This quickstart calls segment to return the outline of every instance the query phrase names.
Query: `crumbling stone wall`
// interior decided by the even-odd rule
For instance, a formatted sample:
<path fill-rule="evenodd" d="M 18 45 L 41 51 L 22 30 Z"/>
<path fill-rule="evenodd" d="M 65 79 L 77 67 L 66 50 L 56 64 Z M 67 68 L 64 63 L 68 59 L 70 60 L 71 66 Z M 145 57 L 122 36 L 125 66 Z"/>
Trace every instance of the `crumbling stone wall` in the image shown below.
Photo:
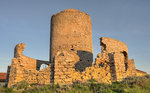
<path fill-rule="evenodd" d="M 143 76 L 147 75 L 147 73 L 143 71 L 136 69 L 136 76 Z"/>
<path fill-rule="evenodd" d="M 50 64 L 49 67 L 46 69 L 44 69 L 41 71 L 36 70 L 39 69 L 39 65 L 41 65 L 42 63 L 41 59 L 39 63 L 38 62 L 39 60 L 34 59 L 23 55 L 23 50 L 24 52 L 25 44 L 23 43 L 19 43 L 21 44 L 16 45 L 14 54 L 14 59 L 13 57 L 12 62 L 10 68 L 7 68 L 11 70 L 9 72 L 8 87 L 9 87 L 16 84 L 16 83 L 24 80 L 31 84 L 32 83 L 43 83 L 41 84 L 45 83 L 43 84 L 47 83 L 50 83 Z M 43 64 L 48 64 L 50 62 L 43 61 Z"/>
<path fill-rule="evenodd" d="M 128 50 L 127 45 L 122 42 L 111 38 L 103 37 L 99 40 L 101 40 L 100 43 L 102 51 L 101 55 L 102 53 L 107 54 L 107 61 L 108 59 L 108 55 L 109 57 L 109 61 L 111 73 L 112 79 L 112 81 L 120 81 L 124 78 L 126 77 L 126 72 L 128 68 Z"/>
<path fill-rule="evenodd" d="M 124 61 L 125 57 L 122 53 L 113 53 L 113 57 L 112 61 L 109 62 L 115 65 L 110 65 L 112 69 L 111 68 L 112 71 L 111 72 L 112 76 L 114 76 L 116 77 L 113 77 L 114 81 L 120 81 L 124 78 L 126 77 L 126 70 L 127 72 L 125 65 L 125 59 Z M 113 73 L 113 71 L 114 71 L 114 72 Z M 113 74 L 114 74 L 115 75 L 113 75 Z"/>
<path fill-rule="evenodd" d="M 67 51 L 77 53 L 77 54 L 80 58 L 79 63 L 78 61 L 75 65 L 75 68 L 81 71 L 84 71 L 86 67 L 92 66 L 93 58 L 93 54 L 92 39 L 91 24 L 91 20 L 89 15 L 87 14 L 74 9 L 68 9 L 61 11 L 62 12 L 56 14 L 52 16 L 51 23 L 51 30 L 50 53 L 50 62 L 54 62 L 54 57 L 58 51 Z"/>
<path fill-rule="evenodd" d="M 101 67 L 100 65 L 100 67 L 96 65 L 92 65 L 94 66 L 88 67 L 84 70 L 86 71 L 80 72 L 77 71 L 73 73 L 73 77 L 72 77 L 74 82 L 78 81 L 83 82 L 85 82 L 91 79 L 94 79 L 100 83 L 109 83 L 110 85 L 111 81 L 111 76 L 109 66 L 107 66 Z"/>
<path fill-rule="evenodd" d="M 128 67 L 126 75 L 127 73 L 127 77 L 136 76 L 137 76 L 136 69 L 134 61 L 134 59 L 129 59 L 128 62 Z"/>
<path fill-rule="evenodd" d="M 121 52 L 119 53 L 123 52 L 121 53 L 125 52 L 127 55 L 127 59 L 128 57 L 128 48 L 126 44 L 122 42 L 121 41 L 106 37 L 101 37 L 100 39 L 100 43 L 102 51 L 107 51 L 108 53 Z"/>
<path fill-rule="evenodd" d="M 91 20 L 89 15 L 87 14 L 74 9 L 67 9 L 65 10 L 52 16 L 51 23 L 51 38 L 50 43 L 51 41 L 50 48 L 50 62 L 41 60 L 37 60 L 23 55 L 24 47 L 25 49 L 25 44 L 21 43 L 15 46 L 14 57 L 12 60 L 11 66 L 9 66 L 8 71 L 8 80 L 7 78 L 8 83 L 8 87 L 14 85 L 18 82 L 24 80 L 31 84 L 31 83 L 46 84 L 54 83 L 55 84 L 59 83 L 60 84 L 71 84 L 74 82 L 78 81 L 85 82 L 90 79 L 94 79 L 101 83 L 109 83 L 116 81 L 120 81 L 125 78 L 127 77 L 134 76 L 139 76 L 146 75 L 146 73 L 135 68 L 134 59 L 130 60 L 128 56 L 128 48 L 126 44 L 120 41 L 111 38 L 103 37 L 100 39 L 100 43 L 102 51 L 102 52 L 97 55 L 97 57 L 93 63 L 93 59 L 92 36 L 91 27 Z M 40 66 L 43 64 L 47 64 L 49 68 L 45 68 L 41 70 L 40 71 Z"/>
<path fill-rule="evenodd" d="M 98 61 L 96 62 L 100 62 L 96 64 L 92 63 L 94 64 L 90 67 L 85 67 L 87 68 L 83 71 L 80 71 L 75 69 L 75 65 L 74 64 L 79 61 L 79 56 L 75 53 L 70 52 L 66 51 L 59 51 L 55 57 L 54 66 L 54 84 L 58 84 L 57 83 L 65 85 L 68 84 L 72 84 L 72 83 L 77 81 L 84 82 L 85 82 L 90 79 L 94 79 L 98 81 L 98 82 L 105 83 L 111 83 L 111 79 L 110 68 L 108 64 L 103 64 L 102 62 Z"/>
<path fill-rule="evenodd" d="M 50 84 L 52 79 L 51 78 L 51 65 L 49 64 L 48 68 L 43 68 L 43 69 L 39 71 L 37 78 L 37 83 L 40 84 Z"/>
<path fill-rule="evenodd" d="M 99 63 L 98 60 L 96 61 L 100 64 L 96 64 L 92 63 L 94 64 L 90 67 L 87 67 L 85 71 L 84 72 L 80 72 L 79 71 L 80 75 L 76 75 L 75 81 L 78 81 L 79 80 L 83 82 L 86 82 L 87 80 L 94 79 L 100 83 L 109 83 L 110 84 L 111 83 L 111 79 L 110 68 L 108 64 L 104 62 Z"/>
<path fill-rule="evenodd" d="M 79 59 L 79 58 L 75 53 L 71 53 L 70 51 L 70 53 L 66 51 L 61 51 L 57 52 L 57 53 L 54 60 L 55 60 L 54 63 L 54 83 L 57 84 L 57 83 L 62 84 L 72 84 L 73 80 L 72 79 L 72 75 L 75 71 L 75 61 L 76 63 Z"/>

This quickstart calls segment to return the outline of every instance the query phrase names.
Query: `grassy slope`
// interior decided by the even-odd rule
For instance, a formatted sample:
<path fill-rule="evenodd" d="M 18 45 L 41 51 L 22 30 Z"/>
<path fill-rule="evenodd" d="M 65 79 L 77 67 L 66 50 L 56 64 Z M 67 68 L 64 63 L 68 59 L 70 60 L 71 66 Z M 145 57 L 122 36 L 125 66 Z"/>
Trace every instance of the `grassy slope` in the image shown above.
<path fill-rule="evenodd" d="M 68 86 L 59 86 L 59 84 L 55 85 L 41 85 L 33 84 L 29 85 L 25 82 L 23 81 L 17 84 L 15 88 L 8 88 L 0 87 L 0 93 L 150 93 L 150 75 L 145 75 L 147 76 L 139 77 L 132 77 L 128 78 L 121 82 L 115 82 L 110 85 L 97 83 L 95 80 L 90 80 L 86 83 L 77 82 L 72 85 Z"/>

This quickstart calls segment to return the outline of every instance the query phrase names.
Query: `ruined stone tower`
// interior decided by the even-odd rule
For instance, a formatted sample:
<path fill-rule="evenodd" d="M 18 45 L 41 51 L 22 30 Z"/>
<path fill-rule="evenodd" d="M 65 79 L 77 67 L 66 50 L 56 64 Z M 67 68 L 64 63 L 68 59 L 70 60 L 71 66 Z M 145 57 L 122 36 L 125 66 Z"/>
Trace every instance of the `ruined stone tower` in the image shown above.
<path fill-rule="evenodd" d="M 51 32 L 50 49 L 50 62 L 53 63 L 54 61 L 54 57 L 58 51 L 69 51 L 77 54 L 80 58 L 79 63 L 78 61 L 75 65 L 75 68 L 81 71 L 82 71 L 87 67 L 91 66 L 92 65 L 93 57 L 92 37 L 91 24 L 91 20 L 89 15 L 87 14 L 74 9 L 66 9 L 52 16 L 51 23 Z"/>
<path fill-rule="evenodd" d="M 25 49 L 25 44 L 23 43 L 17 44 L 15 48 L 14 54 L 14 58 L 13 58 L 10 66 L 8 66 L 7 85 L 9 87 L 11 87 L 17 84 L 18 82 L 25 81 L 30 84 L 34 83 L 41 84 L 63 84 L 61 85 L 73 84 L 73 82 L 79 82 L 77 81 L 85 82 L 91 79 L 94 79 L 100 83 L 106 83 L 110 84 L 115 81 L 122 81 L 124 78 L 134 76 L 139 76 L 146 75 L 146 72 L 141 71 L 136 69 L 133 59 L 129 59 L 128 54 L 128 48 L 126 44 L 120 41 L 110 38 L 106 37 L 102 37 L 100 40 L 100 44 L 101 46 L 102 52 L 98 54 L 94 64 L 92 64 L 93 60 L 92 36 L 91 27 L 91 21 L 90 16 L 85 13 L 79 11 L 74 9 L 67 9 L 59 13 L 52 16 L 51 21 L 51 38 L 50 43 L 51 41 L 50 48 L 50 62 L 48 61 L 40 60 L 31 58 L 27 56 L 23 55 L 24 47 Z M 49 66 L 46 68 L 40 69 L 40 68 L 42 64 L 45 64 Z"/>

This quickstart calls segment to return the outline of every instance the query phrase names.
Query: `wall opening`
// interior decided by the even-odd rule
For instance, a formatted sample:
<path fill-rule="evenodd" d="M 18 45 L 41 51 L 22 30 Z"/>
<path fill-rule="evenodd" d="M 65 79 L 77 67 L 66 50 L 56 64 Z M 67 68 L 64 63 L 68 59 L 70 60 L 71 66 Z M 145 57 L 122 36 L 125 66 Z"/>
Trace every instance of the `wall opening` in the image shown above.
<path fill-rule="evenodd" d="M 40 70 L 44 69 L 48 68 L 48 65 L 44 64 L 43 63 L 40 67 L 39 71 L 42 71 Z"/>
<path fill-rule="evenodd" d="M 123 52 L 124 58 L 125 70 L 126 72 L 128 68 L 128 56 L 127 52 L 123 51 L 122 54 Z"/>

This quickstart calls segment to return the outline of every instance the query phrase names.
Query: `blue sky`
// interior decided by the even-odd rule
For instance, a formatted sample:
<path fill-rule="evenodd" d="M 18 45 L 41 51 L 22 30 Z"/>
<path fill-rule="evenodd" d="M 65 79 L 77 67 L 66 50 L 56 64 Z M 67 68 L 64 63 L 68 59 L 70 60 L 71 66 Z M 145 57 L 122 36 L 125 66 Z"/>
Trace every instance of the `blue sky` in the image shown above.
<path fill-rule="evenodd" d="M 135 59 L 136 68 L 150 73 L 150 48 L 149 50 L 150 42 L 150 0 L 0 0 L 0 72 L 7 72 L 7 66 L 11 64 L 11 59 L 13 58 L 15 45 L 19 43 L 25 43 L 26 47 L 24 53 L 24 55 L 34 58 L 44 60 L 49 60 L 50 30 L 50 20 L 52 15 L 57 13 L 65 9 L 72 8 L 77 9 L 90 15 L 92 20 L 93 45 L 94 57 L 101 52 L 99 41 L 99 38 L 103 36 L 113 38 L 122 41 L 128 45 L 129 53 L 129 59 Z"/>

